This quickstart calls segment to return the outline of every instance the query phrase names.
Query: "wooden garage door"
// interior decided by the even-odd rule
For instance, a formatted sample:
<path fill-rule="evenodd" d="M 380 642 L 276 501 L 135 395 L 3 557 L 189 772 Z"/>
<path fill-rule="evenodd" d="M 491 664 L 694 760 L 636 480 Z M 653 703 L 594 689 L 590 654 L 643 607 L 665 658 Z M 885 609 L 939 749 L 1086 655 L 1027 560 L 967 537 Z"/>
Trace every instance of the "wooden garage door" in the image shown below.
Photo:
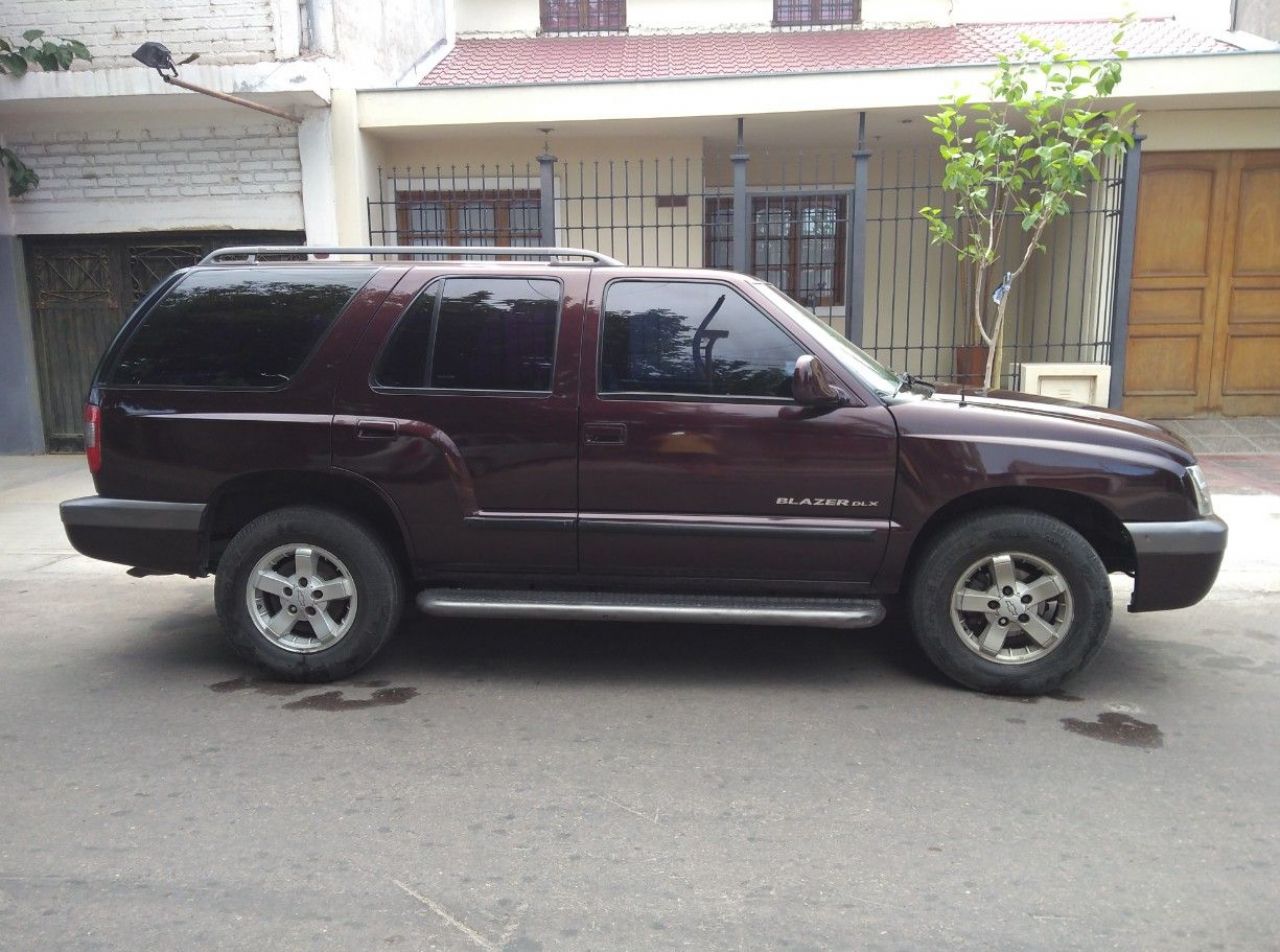
<path fill-rule="evenodd" d="M 1136 238 L 1124 409 L 1147 417 L 1181 417 L 1216 411 L 1229 415 L 1280 414 L 1280 152 L 1270 151 L 1151 153 L 1143 157 Z"/>

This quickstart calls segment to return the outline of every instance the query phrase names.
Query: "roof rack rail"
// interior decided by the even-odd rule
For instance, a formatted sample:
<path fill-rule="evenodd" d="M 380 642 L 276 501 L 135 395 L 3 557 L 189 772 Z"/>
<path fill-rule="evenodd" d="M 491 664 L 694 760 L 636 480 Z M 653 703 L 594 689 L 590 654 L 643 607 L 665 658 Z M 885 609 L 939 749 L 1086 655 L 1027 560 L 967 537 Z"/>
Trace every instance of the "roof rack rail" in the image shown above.
<path fill-rule="evenodd" d="M 529 256 L 550 258 L 569 257 L 586 258 L 596 265 L 609 266 L 622 266 L 623 262 L 600 253 L 584 249 L 563 247 L 473 246 L 422 246 L 418 245 L 400 246 L 239 246 L 222 248 L 214 251 L 201 260 L 200 265 L 227 263 L 257 263 L 259 257 L 277 257 L 283 255 L 331 255 L 344 254 L 439 256 L 462 257 L 504 255 Z"/>

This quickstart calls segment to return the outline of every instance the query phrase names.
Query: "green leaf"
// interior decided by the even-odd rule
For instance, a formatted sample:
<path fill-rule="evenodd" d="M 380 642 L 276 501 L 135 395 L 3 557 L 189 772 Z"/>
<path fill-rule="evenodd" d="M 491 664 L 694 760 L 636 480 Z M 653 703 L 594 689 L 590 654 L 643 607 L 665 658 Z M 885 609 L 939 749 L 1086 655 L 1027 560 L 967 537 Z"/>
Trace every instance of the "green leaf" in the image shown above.
<path fill-rule="evenodd" d="M 45 35 L 44 31 L 39 29 L 29 29 L 22 34 L 23 38 L 29 43 L 33 42 Z"/>
<path fill-rule="evenodd" d="M 21 77 L 28 71 L 28 62 L 20 53 L 14 52 L 12 53 L 0 54 L 7 71 L 14 76 Z"/>

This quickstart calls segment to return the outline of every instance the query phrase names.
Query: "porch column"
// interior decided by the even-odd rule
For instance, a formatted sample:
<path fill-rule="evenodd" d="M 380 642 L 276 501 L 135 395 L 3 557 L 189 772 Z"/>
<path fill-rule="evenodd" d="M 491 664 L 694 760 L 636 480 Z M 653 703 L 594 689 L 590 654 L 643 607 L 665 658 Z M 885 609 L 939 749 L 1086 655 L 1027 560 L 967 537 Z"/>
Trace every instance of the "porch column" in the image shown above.
<path fill-rule="evenodd" d="M 868 171 L 870 152 L 865 148 L 866 114 L 863 110 L 859 113 L 857 149 L 853 152 L 854 164 L 854 187 L 848 200 L 850 204 L 848 227 L 845 291 L 845 337 L 861 347 L 864 325 L 865 278 L 866 266 L 866 204 L 868 189 Z"/>
<path fill-rule="evenodd" d="M 744 274 L 749 272 L 750 209 L 747 187 L 747 165 L 749 157 L 744 144 L 744 118 L 737 118 L 737 144 L 735 152 L 730 156 L 733 166 L 732 270 Z"/>
<path fill-rule="evenodd" d="M 555 214 L 555 186 L 554 169 L 557 157 L 550 153 L 549 144 L 544 146 L 543 152 L 536 157 L 540 168 L 539 218 L 540 228 L 540 244 L 544 247 L 556 247 Z"/>
<path fill-rule="evenodd" d="M 1133 148 L 1126 152 L 1123 162 L 1121 203 L 1111 328 L 1111 373 L 1108 402 L 1110 408 L 1119 409 L 1123 401 L 1134 249 L 1136 229 L 1138 192 L 1142 145 L 1145 135 L 1135 134 Z"/>

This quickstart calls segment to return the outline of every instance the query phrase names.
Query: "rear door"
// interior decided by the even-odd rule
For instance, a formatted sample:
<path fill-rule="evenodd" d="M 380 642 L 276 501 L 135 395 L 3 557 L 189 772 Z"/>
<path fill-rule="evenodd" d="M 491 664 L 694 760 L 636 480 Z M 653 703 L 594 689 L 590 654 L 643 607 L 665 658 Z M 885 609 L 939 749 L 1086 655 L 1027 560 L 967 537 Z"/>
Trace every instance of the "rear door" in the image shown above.
<path fill-rule="evenodd" d="M 614 278 L 599 270 L 602 288 L 593 287 L 583 343 L 580 557 L 585 572 L 626 577 L 655 576 L 678 581 L 705 578 L 867 584 L 879 566 L 887 540 L 896 456 L 896 430 L 887 409 L 878 403 L 823 410 L 801 407 L 790 397 L 791 375 L 798 356 L 816 349 L 737 284 L 706 279 Z"/>
<path fill-rule="evenodd" d="M 419 575 L 447 573 L 571 573 L 578 567 L 574 524 L 577 502 L 578 339 L 586 270 L 530 268 L 503 271 L 417 272 L 390 296 L 349 362 L 337 398 L 334 434 L 334 464 L 369 479 L 392 498 L 406 524 L 414 551 L 410 553 Z"/>

